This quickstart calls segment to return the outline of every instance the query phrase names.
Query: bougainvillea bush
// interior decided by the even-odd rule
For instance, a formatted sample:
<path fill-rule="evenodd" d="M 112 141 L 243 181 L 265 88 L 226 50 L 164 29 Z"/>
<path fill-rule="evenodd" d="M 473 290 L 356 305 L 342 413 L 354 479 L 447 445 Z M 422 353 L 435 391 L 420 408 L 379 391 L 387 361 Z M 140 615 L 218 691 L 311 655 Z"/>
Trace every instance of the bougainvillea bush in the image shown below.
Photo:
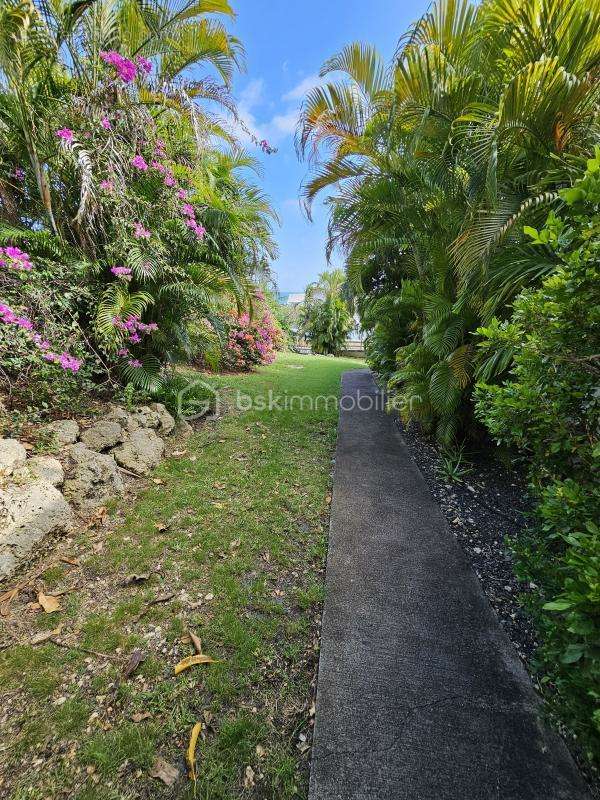
<path fill-rule="evenodd" d="M 264 269 L 274 251 L 270 228 L 272 212 L 267 201 L 238 169 L 255 166 L 254 159 L 241 151 L 198 103 L 204 98 L 232 107 L 227 91 L 240 46 L 217 21 L 198 27 L 205 10 L 192 2 L 184 8 L 166 6 L 159 30 L 143 15 L 132 19 L 116 16 L 109 24 L 84 3 L 74 15 L 65 7 L 43 10 L 56 23 L 49 26 L 36 5 L 6 2 L 0 8 L 0 36 L 7 35 L 0 48 L 0 270 L 0 336 L 13 356 L 2 360 L 4 391 L 11 399 L 38 383 L 80 381 L 99 388 L 128 383 L 152 392 L 161 388 L 170 365 L 191 353 L 189 324 L 230 306 L 250 307 L 254 272 Z M 186 80 L 181 71 L 194 64 L 211 67 L 219 79 Z M 69 57 L 63 57 L 62 45 L 69 36 Z"/>
<path fill-rule="evenodd" d="M 274 361 L 276 354 L 284 345 L 284 336 L 281 328 L 268 308 L 259 309 L 252 318 L 249 313 L 237 314 L 231 314 L 225 321 L 227 340 L 222 352 L 221 367 L 233 371 L 246 371 L 260 365 L 270 364 Z"/>

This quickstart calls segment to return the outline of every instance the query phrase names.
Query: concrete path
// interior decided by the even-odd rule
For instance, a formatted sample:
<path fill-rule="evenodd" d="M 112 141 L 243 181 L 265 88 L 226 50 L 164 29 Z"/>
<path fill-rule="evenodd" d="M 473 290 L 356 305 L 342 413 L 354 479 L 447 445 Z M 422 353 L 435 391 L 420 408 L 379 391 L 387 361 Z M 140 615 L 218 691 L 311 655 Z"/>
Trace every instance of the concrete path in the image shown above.
<path fill-rule="evenodd" d="M 353 410 L 341 411 L 335 473 L 313 755 L 309 800 L 584 800 L 588 793 L 561 739 L 543 724 L 536 694 L 508 638 L 504 634 L 460 548 L 449 531 L 391 417 L 380 411 Z M 368 369 L 343 375 L 343 395 L 375 395 L 376 390 Z"/>

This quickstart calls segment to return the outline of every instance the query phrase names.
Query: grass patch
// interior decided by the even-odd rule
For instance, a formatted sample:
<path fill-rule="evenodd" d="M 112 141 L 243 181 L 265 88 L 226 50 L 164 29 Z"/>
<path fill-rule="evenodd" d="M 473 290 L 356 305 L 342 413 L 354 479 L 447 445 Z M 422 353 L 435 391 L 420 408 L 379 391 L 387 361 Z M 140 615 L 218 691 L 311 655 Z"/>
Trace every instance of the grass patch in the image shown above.
<path fill-rule="evenodd" d="M 102 534 L 103 547 L 91 547 L 98 537 L 87 532 L 80 537 L 86 582 L 82 589 L 65 596 L 62 612 L 52 615 L 51 626 L 62 624 L 70 640 L 100 656 L 50 645 L 13 647 L 0 654 L 0 680 L 10 699 L 7 730 L 0 735 L 4 746 L 1 789 L 12 800 L 66 795 L 82 800 L 101 798 L 177 798 L 294 800 L 306 796 L 308 755 L 299 744 L 298 734 L 310 735 L 311 684 L 316 664 L 315 623 L 322 600 L 332 456 L 338 415 L 333 403 L 271 410 L 259 407 L 259 398 L 338 395 L 341 372 L 362 365 L 352 360 L 286 355 L 251 375 L 209 377 L 228 407 L 219 420 L 208 422 L 183 445 L 185 452 L 163 462 L 156 472 L 161 483 L 150 483 L 134 504 L 117 506 L 110 512 L 117 522 Z M 221 663 L 190 669 L 175 678 L 173 665 L 193 651 L 186 632 L 191 628 L 202 640 L 204 650 Z M 195 794 L 186 776 L 184 754 L 192 725 L 203 720 Z M 181 770 L 176 787 L 168 788 L 147 774 L 157 755 Z M 120 671 L 135 647 L 147 656 L 133 676 L 124 681 Z M 53 586 L 72 583 L 67 568 L 49 569 L 42 579 Z M 123 586 L 125 576 L 148 572 L 148 580 Z M 49 620 L 34 615 L 35 631 L 50 627 Z M 44 752 L 44 770 L 31 764 L 38 752 Z M 148 606 L 152 600 L 173 594 L 169 601 Z M 249 410 L 234 408 L 238 395 Z"/>

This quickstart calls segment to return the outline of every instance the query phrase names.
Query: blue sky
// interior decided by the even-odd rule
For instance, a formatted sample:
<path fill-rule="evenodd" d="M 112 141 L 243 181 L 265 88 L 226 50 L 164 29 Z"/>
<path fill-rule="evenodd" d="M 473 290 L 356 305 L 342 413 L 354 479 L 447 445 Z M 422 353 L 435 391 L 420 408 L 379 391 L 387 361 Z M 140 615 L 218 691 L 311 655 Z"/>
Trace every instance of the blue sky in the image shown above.
<path fill-rule="evenodd" d="M 260 157 L 265 169 L 261 183 L 280 216 L 282 225 L 275 230 L 281 255 L 273 265 L 279 289 L 283 291 L 300 291 L 323 270 L 327 268 L 324 249 L 326 236 L 326 213 L 322 206 L 317 205 L 312 224 L 305 219 L 298 203 L 299 187 L 307 171 L 306 164 L 298 162 L 294 147 L 294 132 L 299 108 L 305 93 L 314 84 L 321 64 L 348 43 L 356 40 L 374 43 L 387 60 L 394 54 L 398 39 L 412 21 L 420 16 L 427 8 L 425 0 L 315 0 L 232 0 L 238 16 L 231 31 L 242 40 L 246 50 L 247 71 L 235 78 L 234 91 L 243 118 L 250 129 L 260 138 L 265 138 L 279 149 L 276 154 Z"/>

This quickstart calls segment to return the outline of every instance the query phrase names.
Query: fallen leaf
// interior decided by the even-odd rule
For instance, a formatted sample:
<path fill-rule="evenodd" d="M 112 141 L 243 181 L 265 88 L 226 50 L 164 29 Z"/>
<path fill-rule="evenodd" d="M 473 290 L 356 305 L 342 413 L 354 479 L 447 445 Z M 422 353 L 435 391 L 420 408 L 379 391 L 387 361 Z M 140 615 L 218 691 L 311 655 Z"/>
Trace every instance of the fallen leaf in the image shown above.
<path fill-rule="evenodd" d="M 204 599 L 209 602 L 213 600 L 214 598 L 214 594 L 210 593 L 206 594 Z"/>
<path fill-rule="evenodd" d="M 224 483 L 215 482 L 214 484 L 213 482 L 213 487 L 219 490 L 222 490 L 226 488 L 226 484 Z"/>
<path fill-rule="evenodd" d="M 179 770 L 171 764 L 158 756 L 149 772 L 149 776 L 160 780 L 167 786 L 171 786 L 176 782 L 179 777 Z"/>
<path fill-rule="evenodd" d="M 229 549 L 232 550 L 239 548 L 241 544 L 241 540 L 242 539 L 239 538 L 232 540 L 229 546 Z"/>
<path fill-rule="evenodd" d="M 217 663 L 221 663 L 205 654 L 198 654 L 192 656 L 186 657 L 177 664 L 174 669 L 174 674 L 177 675 L 195 665 Z"/>
<path fill-rule="evenodd" d="M 152 716 L 150 712 L 136 712 L 131 715 L 131 720 L 136 723 L 140 722 L 151 717 Z"/>
<path fill-rule="evenodd" d="M 106 507 L 101 506 L 95 510 L 88 520 L 85 527 L 88 529 L 100 524 L 100 525 L 104 524 L 108 511 Z"/>
<path fill-rule="evenodd" d="M 165 481 L 161 478 L 153 478 L 152 480 L 154 484 L 159 485 L 164 485 Z"/>
<path fill-rule="evenodd" d="M 188 451 L 184 449 L 185 450 L 177 450 L 173 451 L 171 455 L 175 457 L 180 457 L 186 454 Z"/>
<path fill-rule="evenodd" d="M 264 757 L 266 753 L 265 749 L 259 744 L 257 745 L 256 746 L 256 753 L 259 759 L 265 758 Z"/>
<path fill-rule="evenodd" d="M 161 531 L 161 532 L 166 530 L 170 527 L 168 523 L 162 522 L 158 522 L 154 524 L 154 528 L 159 531 Z"/>
<path fill-rule="evenodd" d="M 244 783 L 244 788 L 249 789 L 255 786 L 255 772 L 249 764 L 245 769 L 244 780 L 243 785 Z"/>
<path fill-rule="evenodd" d="M 142 662 L 146 659 L 146 655 L 142 651 L 138 650 L 134 650 L 131 654 L 127 663 L 124 667 L 122 673 L 123 680 L 127 680 L 135 671 Z"/>
<path fill-rule="evenodd" d="M 18 595 L 19 591 L 18 586 L 17 588 L 10 590 L 6 592 L 0 596 L 0 616 L 7 616 L 10 612 L 10 604 L 14 598 Z"/>
<path fill-rule="evenodd" d="M 194 726 L 192 730 L 186 755 L 186 759 L 189 770 L 189 776 L 191 780 L 196 781 L 195 760 L 195 753 L 197 741 L 202 728 L 201 722 L 197 722 Z"/>
<path fill-rule="evenodd" d="M 30 642 L 31 645 L 36 645 L 44 642 L 50 639 L 55 636 L 60 635 L 63 626 L 59 625 L 56 629 L 49 631 L 40 632 L 33 637 Z"/>
<path fill-rule="evenodd" d="M 316 713 L 316 706 L 315 701 L 313 701 L 309 709 L 309 717 L 314 717 Z"/>
<path fill-rule="evenodd" d="M 201 641 L 199 637 L 194 633 L 190 630 L 187 630 L 191 641 L 197 654 L 202 654 L 202 650 Z"/>
<path fill-rule="evenodd" d="M 45 613 L 53 613 L 60 610 L 60 603 L 57 597 L 50 595 L 46 595 L 40 592 L 37 599 L 39 604 L 43 609 Z"/>
<path fill-rule="evenodd" d="M 207 709 L 203 711 L 203 717 L 206 724 L 206 725 L 210 725 L 212 721 L 213 717 L 213 715 L 211 711 Z"/>
<path fill-rule="evenodd" d="M 139 574 L 134 574 L 127 576 L 124 580 L 121 585 L 124 586 L 135 584 L 138 584 L 147 580 L 150 578 L 150 573 L 141 573 Z"/>
<path fill-rule="evenodd" d="M 79 562 L 76 558 L 72 558 L 64 556 L 60 558 L 61 563 L 62 562 L 73 566 L 79 566 Z"/>
<path fill-rule="evenodd" d="M 224 504 L 219 502 L 212 502 L 212 504 L 215 508 L 219 509 L 223 509 L 224 508 Z"/>

